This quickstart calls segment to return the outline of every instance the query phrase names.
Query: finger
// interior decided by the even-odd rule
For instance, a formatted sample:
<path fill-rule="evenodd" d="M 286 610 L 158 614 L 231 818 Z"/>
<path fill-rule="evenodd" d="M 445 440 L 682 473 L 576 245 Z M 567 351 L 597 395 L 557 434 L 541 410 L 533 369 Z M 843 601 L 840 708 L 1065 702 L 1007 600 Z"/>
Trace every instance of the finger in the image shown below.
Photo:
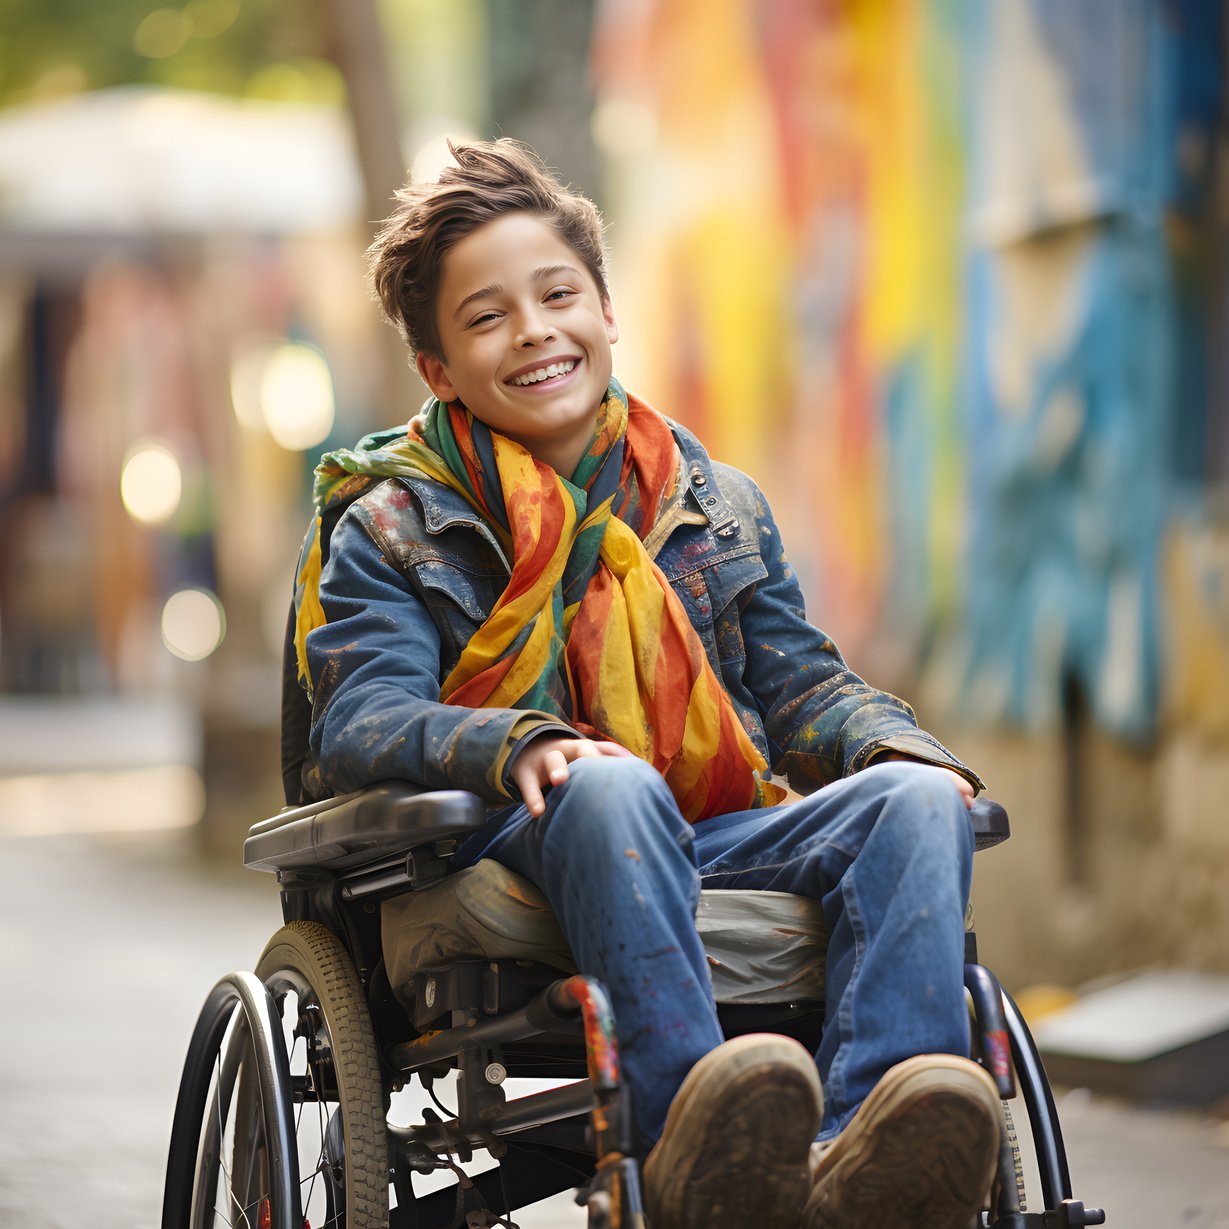
<path fill-rule="evenodd" d="M 943 769 L 954 781 L 966 807 L 971 809 L 975 798 L 975 790 L 971 783 L 963 776 L 949 769 Z"/>
<path fill-rule="evenodd" d="M 543 773 L 547 782 L 552 785 L 563 784 L 568 778 L 568 761 L 561 749 L 553 749 L 546 754 L 543 763 Z"/>
<path fill-rule="evenodd" d="M 539 816 L 545 811 L 545 801 L 536 774 L 525 766 L 518 771 L 514 769 L 513 778 L 521 794 L 522 799 L 532 816 Z"/>
<path fill-rule="evenodd" d="M 574 760 L 581 758 L 591 758 L 600 755 L 599 744 L 589 739 L 570 740 L 566 745 L 567 758 Z"/>

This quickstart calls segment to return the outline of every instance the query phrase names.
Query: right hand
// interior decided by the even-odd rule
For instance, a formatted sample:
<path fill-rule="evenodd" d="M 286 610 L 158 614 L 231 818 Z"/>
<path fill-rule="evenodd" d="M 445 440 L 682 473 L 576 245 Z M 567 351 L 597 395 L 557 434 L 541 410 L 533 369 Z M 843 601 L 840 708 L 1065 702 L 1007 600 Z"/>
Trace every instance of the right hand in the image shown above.
<path fill-rule="evenodd" d="M 532 816 L 540 816 L 545 810 L 544 788 L 565 783 L 569 774 L 568 764 L 578 759 L 598 757 L 635 758 L 632 752 L 617 743 L 587 739 L 544 735 L 528 742 L 515 758 L 509 770 L 509 775 L 518 788 L 522 798 Z"/>

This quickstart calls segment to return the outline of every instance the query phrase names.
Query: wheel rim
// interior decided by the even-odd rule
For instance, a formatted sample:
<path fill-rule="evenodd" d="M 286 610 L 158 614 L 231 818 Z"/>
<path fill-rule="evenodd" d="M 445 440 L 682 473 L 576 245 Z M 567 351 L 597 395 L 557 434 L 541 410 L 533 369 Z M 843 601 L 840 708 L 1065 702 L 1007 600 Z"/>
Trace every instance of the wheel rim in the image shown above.
<path fill-rule="evenodd" d="M 266 980 L 283 1021 L 291 1080 L 295 1134 L 298 1146 L 300 1189 L 305 1225 L 313 1229 L 339 1229 L 346 1224 L 345 1177 L 345 1122 L 335 1073 L 333 1039 L 326 1019 L 315 993 L 304 977 L 294 970 L 282 969 Z"/>
<path fill-rule="evenodd" d="M 192 1220 L 192 1229 L 214 1229 L 221 1226 L 264 1229 L 271 1223 L 271 1186 L 259 1088 L 252 1067 L 250 1033 L 239 1011 L 217 1053 L 197 1161 Z M 304 1229 L 342 1229 L 346 1225 L 344 1120 L 333 1065 L 333 1046 L 326 1019 L 306 980 L 292 970 L 281 970 L 267 982 L 281 1021 L 289 1064 Z"/>
<path fill-rule="evenodd" d="M 209 1094 L 198 1155 L 191 1224 L 194 1229 L 225 1225 L 255 1229 L 268 1226 L 271 1191 L 270 1170 L 258 1080 L 253 1069 L 252 1039 L 241 1009 L 236 1009 L 235 1018 L 215 1057 L 213 1080 Z"/>

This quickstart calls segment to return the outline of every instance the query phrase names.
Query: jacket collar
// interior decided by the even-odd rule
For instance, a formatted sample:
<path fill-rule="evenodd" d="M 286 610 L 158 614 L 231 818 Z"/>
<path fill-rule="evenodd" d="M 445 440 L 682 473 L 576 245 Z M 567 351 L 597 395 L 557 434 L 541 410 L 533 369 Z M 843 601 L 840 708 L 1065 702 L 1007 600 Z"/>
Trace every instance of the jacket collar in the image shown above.
<path fill-rule="evenodd" d="M 685 428 L 672 420 L 668 420 L 680 450 L 683 466 L 683 472 L 679 495 L 686 508 L 699 512 L 717 537 L 726 538 L 734 536 L 740 527 L 736 515 L 720 490 L 714 478 L 712 461 L 697 438 Z"/>

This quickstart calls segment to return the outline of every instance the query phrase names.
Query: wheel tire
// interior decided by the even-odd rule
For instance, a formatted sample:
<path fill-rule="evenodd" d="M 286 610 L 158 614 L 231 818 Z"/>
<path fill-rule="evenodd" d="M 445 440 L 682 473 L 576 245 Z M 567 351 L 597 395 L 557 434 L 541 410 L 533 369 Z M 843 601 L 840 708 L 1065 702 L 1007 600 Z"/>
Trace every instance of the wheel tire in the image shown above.
<path fill-rule="evenodd" d="M 299 1138 L 300 1185 L 305 1221 L 350 1229 L 385 1229 L 389 1217 L 386 1109 L 375 1040 L 362 988 L 349 956 L 335 935 L 317 922 L 293 921 L 272 937 L 255 969 L 283 1013 L 291 1030 L 286 1039 L 294 1092 L 296 1132 Z M 335 1155 L 338 1115 L 344 1152 L 339 1164 Z"/>

